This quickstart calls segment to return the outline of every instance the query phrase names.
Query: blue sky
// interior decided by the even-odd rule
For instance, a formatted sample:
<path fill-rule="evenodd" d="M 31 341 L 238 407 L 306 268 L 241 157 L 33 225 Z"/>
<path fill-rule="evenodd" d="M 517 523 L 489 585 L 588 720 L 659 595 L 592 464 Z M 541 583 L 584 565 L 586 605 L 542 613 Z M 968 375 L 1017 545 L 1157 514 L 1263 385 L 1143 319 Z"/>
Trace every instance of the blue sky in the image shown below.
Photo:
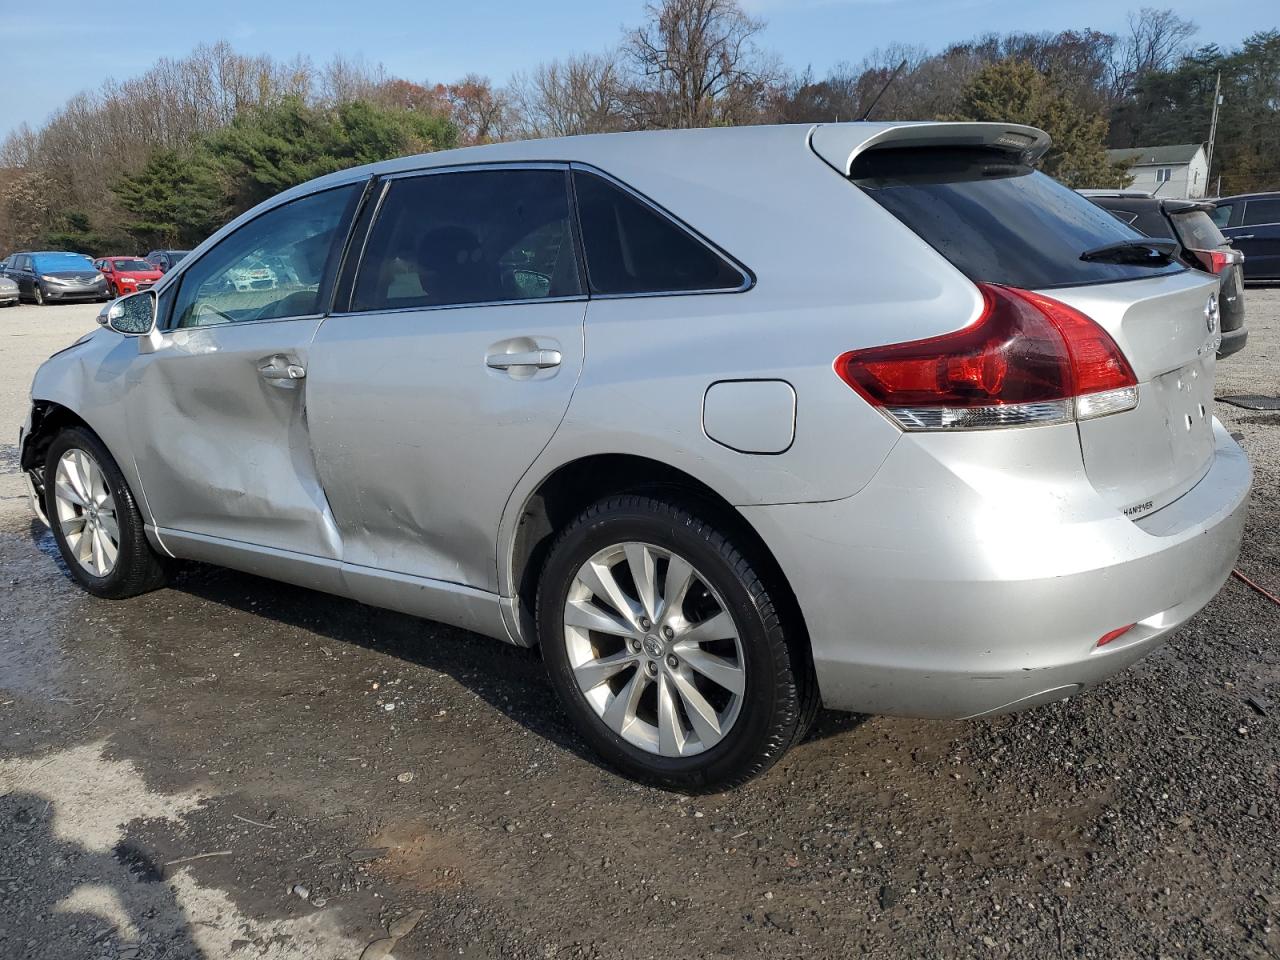
<path fill-rule="evenodd" d="M 62 0 L 45 16 L 40 4 L 4 0 L 0 16 L 0 136 L 22 121 L 37 124 L 77 91 L 95 88 L 108 77 L 122 79 L 141 72 L 160 56 L 180 57 L 200 42 L 227 38 L 238 50 L 287 58 L 302 52 L 319 64 L 336 53 L 384 64 L 390 73 L 414 80 L 448 81 L 473 70 L 504 82 L 512 73 L 568 53 L 602 49 L 617 42 L 622 28 L 642 20 L 644 0 L 469 0 L 380 0 L 374 3 L 328 0 L 166 0 L 118 5 Z M 785 0 L 746 0 L 745 7 L 769 22 L 761 41 L 795 68 L 810 64 L 819 72 L 844 59 L 855 62 L 872 49 L 898 40 L 935 48 L 988 31 L 1082 29 L 1123 30 L 1128 6 L 1111 0 Z M 1132 0 L 1132 5 L 1167 6 L 1201 25 L 1197 41 L 1231 45 L 1253 32 L 1280 26 L 1280 9 L 1275 0 L 1221 0 L 1214 4 L 1176 0 Z M 126 12 L 106 15 L 104 11 L 117 7 Z"/>

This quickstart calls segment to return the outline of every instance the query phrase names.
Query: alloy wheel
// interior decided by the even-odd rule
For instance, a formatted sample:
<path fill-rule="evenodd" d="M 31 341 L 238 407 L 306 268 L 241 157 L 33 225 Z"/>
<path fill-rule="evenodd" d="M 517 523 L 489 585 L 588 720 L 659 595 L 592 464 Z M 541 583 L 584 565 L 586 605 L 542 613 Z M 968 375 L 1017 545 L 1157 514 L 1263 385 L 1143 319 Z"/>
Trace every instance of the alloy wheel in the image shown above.
<path fill-rule="evenodd" d="M 116 503 L 107 483 L 103 470 L 90 454 L 78 448 L 70 448 L 63 453 L 55 466 L 53 490 L 58 524 L 70 554 L 82 568 L 94 577 L 107 577 L 115 567 L 120 550 L 120 534 Z"/>
<path fill-rule="evenodd" d="M 668 758 L 700 754 L 721 742 L 738 718 L 746 687 L 746 664 L 738 629 L 726 605 L 705 577 L 684 558 L 664 547 L 628 541 L 601 549 L 580 567 L 571 584 L 564 611 L 564 637 L 571 669 L 581 693 L 606 726 L 633 746 Z"/>

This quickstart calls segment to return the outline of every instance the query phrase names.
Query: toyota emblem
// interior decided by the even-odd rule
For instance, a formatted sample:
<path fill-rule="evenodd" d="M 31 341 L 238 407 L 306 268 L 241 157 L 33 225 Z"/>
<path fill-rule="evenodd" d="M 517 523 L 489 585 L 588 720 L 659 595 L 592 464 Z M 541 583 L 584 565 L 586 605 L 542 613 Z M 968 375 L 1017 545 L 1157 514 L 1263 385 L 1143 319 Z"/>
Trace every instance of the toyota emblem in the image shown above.
<path fill-rule="evenodd" d="M 1211 294 L 1208 299 L 1204 311 L 1205 321 L 1209 333 L 1215 333 L 1218 327 L 1220 314 L 1218 300 L 1216 294 Z"/>

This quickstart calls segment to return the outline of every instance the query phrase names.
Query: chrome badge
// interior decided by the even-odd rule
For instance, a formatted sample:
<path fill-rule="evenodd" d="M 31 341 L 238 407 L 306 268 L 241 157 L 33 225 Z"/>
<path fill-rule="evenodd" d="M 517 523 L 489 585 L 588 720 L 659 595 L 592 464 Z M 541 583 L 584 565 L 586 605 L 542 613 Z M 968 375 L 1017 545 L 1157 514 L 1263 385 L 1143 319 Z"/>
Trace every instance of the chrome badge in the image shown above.
<path fill-rule="evenodd" d="M 1211 294 L 1208 299 L 1204 310 L 1205 320 L 1208 332 L 1212 334 L 1216 332 L 1219 324 L 1220 314 L 1218 299 L 1216 294 Z"/>

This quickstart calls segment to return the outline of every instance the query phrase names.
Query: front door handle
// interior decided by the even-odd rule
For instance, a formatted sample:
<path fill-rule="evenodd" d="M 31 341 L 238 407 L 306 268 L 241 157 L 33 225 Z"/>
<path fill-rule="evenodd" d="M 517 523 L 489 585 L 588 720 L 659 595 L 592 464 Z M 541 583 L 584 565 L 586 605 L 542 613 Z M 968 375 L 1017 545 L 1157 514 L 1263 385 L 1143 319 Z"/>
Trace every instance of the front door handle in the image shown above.
<path fill-rule="evenodd" d="M 304 379 L 307 372 L 302 365 L 291 359 L 281 355 L 264 358 L 259 364 L 258 371 L 265 380 L 280 381 L 292 381 Z"/>
<path fill-rule="evenodd" d="M 508 370 L 514 367 L 531 367 L 539 370 L 552 368 L 561 365 L 562 357 L 560 350 L 548 349 L 541 349 L 514 353 L 499 353 L 489 354 L 486 358 L 486 363 L 489 368 L 499 370 Z"/>
<path fill-rule="evenodd" d="M 1233 237 L 1227 238 L 1233 240 L 1250 240 L 1255 238 L 1255 235 L 1251 234 L 1247 235 L 1238 235 Z"/>

